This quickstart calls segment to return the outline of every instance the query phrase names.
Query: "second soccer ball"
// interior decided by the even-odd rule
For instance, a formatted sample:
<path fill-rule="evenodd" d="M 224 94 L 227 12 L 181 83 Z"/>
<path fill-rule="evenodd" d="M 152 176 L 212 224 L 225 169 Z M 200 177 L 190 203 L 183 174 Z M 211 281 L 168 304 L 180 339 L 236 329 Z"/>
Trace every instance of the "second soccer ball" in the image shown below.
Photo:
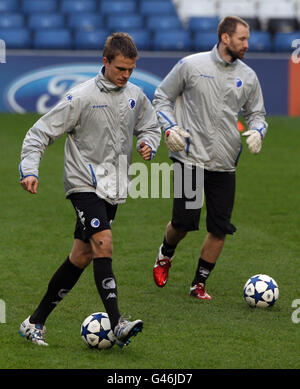
<path fill-rule="evenodd" d="M 245 283 L 244 288 L 244 298 L 248 305 L 252 307 L 269 307 L 274 305 L 277 300 L 279 296 L 279 289 L 277 284 L 275 280 L 271 277 L 267 275 L 263 274 L 258 274 L 253 276 Z"/>

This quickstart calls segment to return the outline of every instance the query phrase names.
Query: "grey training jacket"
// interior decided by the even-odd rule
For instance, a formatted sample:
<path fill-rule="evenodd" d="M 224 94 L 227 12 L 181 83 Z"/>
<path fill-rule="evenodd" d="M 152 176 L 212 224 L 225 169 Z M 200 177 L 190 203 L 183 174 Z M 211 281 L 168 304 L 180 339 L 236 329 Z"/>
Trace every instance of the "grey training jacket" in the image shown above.
<path fill-rule="evenodd" d="M 119 88 L 104 77 L 104 67 L 97 76 L 71 89 L 67 94 L 56 106 L 37 121 L 27 133 L 22 145 L 20 169 L 21 179 L 30 175 L 38 176 L 40 160 L 47 146 L 66 133 L 64 161 L 64 185 L 66 196 L 76 192 L 94 192 L 100 197 L 113 204 L 125 202 L 128 193 L 128 186 L 129 182 L 128 171 L 131 161 L 133 135 L 137 136 L 137 150 L 143 141 L 152 148 L 152 155 L 155 154 L 160 142 L 161 133 L 155 112 L 149 100 L 138 86 L 128 82 L 125 87 Z"/>
<path fill-rule="evenodd" d="M 184 162 L 204 165 L 206 170 L 219 171 L 235 171 L 236 165 L 242 149 L 240 134 L 237 128 L 238 115 L 241 110 L 248 129 L 258 129 L 264 137 L 268 129 L 265 119 L 265 110 L 261 88 L 257 76 L 251 68 L 238 59 L 232 63 L 225 62 L 220 56 L 216 45 L 212 51 L 194 54 L 186 57 L 179 61 L 161 83 L 155 93 L 153 103 L 156 110 L 161 127 L 165 130 L 173 125 L 177 125 L 189 132 L 190 137 L 187 141 L 185 150 L 177 153 L 170 153 L 170 156 Z"/>

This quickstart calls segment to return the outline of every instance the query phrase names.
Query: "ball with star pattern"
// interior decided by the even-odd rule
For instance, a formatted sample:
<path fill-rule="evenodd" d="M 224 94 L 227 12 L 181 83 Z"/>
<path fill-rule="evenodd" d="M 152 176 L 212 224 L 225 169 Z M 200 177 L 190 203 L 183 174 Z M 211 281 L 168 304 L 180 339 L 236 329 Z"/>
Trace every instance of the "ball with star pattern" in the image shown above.
<path fill-rule="evenodd" d="M 257 274 L 248 279 L 244 286 L 244 298 L 248 305 L 252 307 L 260 307 L 265 308 L 273 306 L 278 299 L 279 295 L 279 290 L 278 285 L 275 280 L 271 277 L 267 275 L 263 274 Z"/>
<path fill-rule="evenodd" d="M 112 347 L 115 342 L 113 333 L 107 313 L 103 312 L 97 312 L 88 316 L 82 323 L 81 328 L 80 334 L 84 342 L 87 346 L 91 348 L 102 349 L 107 349 Z"/>

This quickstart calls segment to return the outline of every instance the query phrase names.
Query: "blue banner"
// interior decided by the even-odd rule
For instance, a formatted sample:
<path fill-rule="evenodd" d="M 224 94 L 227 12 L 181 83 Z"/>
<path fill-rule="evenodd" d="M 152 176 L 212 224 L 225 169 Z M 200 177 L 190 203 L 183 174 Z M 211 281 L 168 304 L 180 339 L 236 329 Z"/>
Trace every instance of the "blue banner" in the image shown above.
<path fill-rule="evenodd" d="M 95 76 L 102 66 L 101 58 L 97 56 L 54 54 L 7 55 L 5 63 L 0 63 L 0 112 L 15 112 L 19 113 L 32 112 L 44 113 L 51 109 L 70 88 Z M 244 61 L 256 71 L 260 80 L 265 100 L 265 104 L 268 115 L 288 115 L 288 59 L 258 59 L 251 58 Z M 151 101 L 156 87 L 181 57 L 177 56 L 141 56 L 131 77 L 131 81 L 141 87 Z"/>

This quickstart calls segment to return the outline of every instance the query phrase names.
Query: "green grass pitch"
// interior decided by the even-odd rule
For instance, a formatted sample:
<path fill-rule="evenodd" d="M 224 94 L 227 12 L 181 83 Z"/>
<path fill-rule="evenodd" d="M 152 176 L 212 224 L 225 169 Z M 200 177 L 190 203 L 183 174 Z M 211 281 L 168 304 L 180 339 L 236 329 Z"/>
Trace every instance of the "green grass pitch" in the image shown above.
<path fill-rule="evenodd" d="M 114 248 L 113 265 L 118 284 L 120 308 L 123 314 L 144 320 L 144 331 L 123 350 L 116 346 L 109 350 L 99 351 L 88 349 L 79 337 L 80 326 L 84 318 L 95 311 L 104 311 L 95 286 L 91 267 L 87 268 L 73 290 L 53 312 L 46 323 L 48 348 L 33 345 L 18 334 L 19 325 L 33 310 L 39 302 L 53 273 L 66 257 L 72 245 L 75 216 L 71 205 L 64 197 L 62 181 L 64 137 L 48 148 L 41 162 L 39 194 L 35 196 L 25 192 L 19 184 L 18 168 L 21 145 L 26 132 L 39 116 L 33 114 L 19 115 L 1 114 L 1 203 L 0 297 L 6 304 L 6 323 L 0 323 L 0 369 L 299 369 L 299 336 L 300 324 L 292 321 L 293 301 L 300 298 L 300 281 L 299 262 L 300 244 L 299 233 L 300 229 L 299 206 L 300 180 L 299 162 L 300 118 L 268 117 L 269 130 L 260 155 L 251 155 L 245 143 L 237 172 L 237 188 L 233 222 L 237 227 L 236 235 L 227 238 L 226 245 L 206 287 L 214 300 L 201 302 L 189 297 L 188 292 L 205 234 L 205 209 L 200 224 L 200 230 L 189 234 L 177 249 L 167 286 L 161 290 L 154 285 L 152 274 L 153 264 L 171 214 L 171 200 L 165 198 L 153 199 L 128 199 L 127 203 L 119 207 L 113 228 Z M 280 296 L 276 304 L 270 309 L 249 308 L 243 299 L 243 287 L 248 277 L 263 272 L 275 278 L 279 286 Z M 163 141 L 154 162 L 169 162 L 166 148 Z M 134 151 L 134 161 L 142 162 L 139 155 Z"/>

